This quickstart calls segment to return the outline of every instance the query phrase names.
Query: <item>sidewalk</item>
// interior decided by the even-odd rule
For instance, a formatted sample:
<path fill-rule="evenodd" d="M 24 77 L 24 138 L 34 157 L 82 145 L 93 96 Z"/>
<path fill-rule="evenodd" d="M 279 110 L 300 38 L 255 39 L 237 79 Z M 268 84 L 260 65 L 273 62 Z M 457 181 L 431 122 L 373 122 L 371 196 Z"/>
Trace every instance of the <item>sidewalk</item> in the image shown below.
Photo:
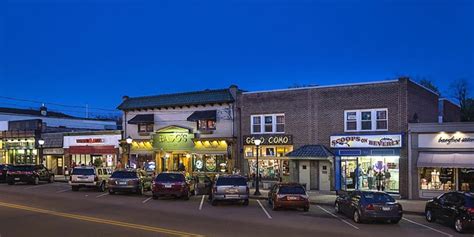
<path fill-rule="evenodd" d="M 333 207 L 336 196 L 336 191 L 308 191 L 309 196 L 311 205 L 315 205 L 328 206 Z M 408 200 L 396 199 L 403 207 L 404 213 L 409 214 L 420 215 L 424 215 L 424 211 L 426 200 Z M 252 199 L 267 200 L 268 194 L 268 190 L 264 190 L 260 189 L 261 196 L 254 196 L 255 189 L 250 189 L 250 198 Z"/>
<path fill-rule="evenodd" d="M 67 176 L 61 175 L 55 175 L 54 178 L 55 178 L 55 182 L 68 182 L 69 180 L 69 176 L 65 177 Z"/>

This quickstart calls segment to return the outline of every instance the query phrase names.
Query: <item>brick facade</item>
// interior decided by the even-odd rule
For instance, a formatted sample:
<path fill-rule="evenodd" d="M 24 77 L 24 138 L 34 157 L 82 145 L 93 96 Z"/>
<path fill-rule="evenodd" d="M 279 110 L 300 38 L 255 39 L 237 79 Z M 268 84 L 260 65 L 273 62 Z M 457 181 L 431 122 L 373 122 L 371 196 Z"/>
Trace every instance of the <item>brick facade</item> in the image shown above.
<path fill-rule="evenodd" d="M 357 132 L 344 133 L 344 110 L 351 110 L 387 108 L 388 112 L 388 131 L 380 132 L 365 132 L 361 134 L 374 134 L 401 133 L 403 137 L 403 146 L 400 156 L 400 195 L 405 198 L 408 192 L 407 167 L 408 163 L 407 158 L 408 154 L 406 146 L 406 133 L 408 129 L 408 122 L 415 117 L 418 122 L 436 122 L 438 118 L 438 95 L 415 83 L 406 78 L 396 80 L 362 84 L 327 86 L 258 92 L 243 93 L 240 97 L 241 127 L 241 136 L 250 135 L 251 127 L 250 116 L 257 114 L 266 114 L 285 113 L 285 134 L 293 134 L 294 150 L 306 144 L 319 144 L 329 147 L 330 136 L 337 134 L 358 134 Z M 239 156 L 243 159 L 242 151 Z"/>

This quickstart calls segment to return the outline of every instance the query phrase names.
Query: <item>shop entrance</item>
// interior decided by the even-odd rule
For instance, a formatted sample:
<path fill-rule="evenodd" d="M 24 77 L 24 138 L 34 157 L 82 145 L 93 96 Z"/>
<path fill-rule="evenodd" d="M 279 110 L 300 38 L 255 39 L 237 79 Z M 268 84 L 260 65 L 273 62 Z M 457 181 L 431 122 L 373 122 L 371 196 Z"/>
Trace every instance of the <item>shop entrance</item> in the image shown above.
<path fill-rule="evenodd" d="M 328 191 L 330 190 L 330 171 L 331 163 L 326 161 L 320 161 L 319 164 L 319 190 Z"/>

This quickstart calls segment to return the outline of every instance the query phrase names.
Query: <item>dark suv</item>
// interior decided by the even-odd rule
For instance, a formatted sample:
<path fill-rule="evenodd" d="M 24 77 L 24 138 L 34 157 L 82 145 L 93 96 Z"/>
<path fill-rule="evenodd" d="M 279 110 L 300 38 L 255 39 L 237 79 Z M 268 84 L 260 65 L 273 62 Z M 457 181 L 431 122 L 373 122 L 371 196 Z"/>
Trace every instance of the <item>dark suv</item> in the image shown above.
<path fill-rule="evenodd" d="M 110 194 L 115 194 L 115 192 L 135 192 L 141 196 L 146 190 L 151 190 L 152 176 L 148 175 L 146 171 L 142 170 L 120 170 L 112 173 L 112 174 L 108 181 L 108 188 Z"/>
<path fill-rule="evenodd" d="M 4 164 L 0 164 L 0 182 L 5 182 L 6 180 L 7 173 L 8 169 L 8 165 Z"/>
<path fill-rule="evenodd" d="M 23 182 L 30 183 L 36 185 L 41 181 L 46 181 L 50 183 L 54 182 L 54 174 L 43 165 L 14 165 L 9 167 L 7 173 L 7 178 L 6 178 L 8 185 L 12 185 L 18 182 Z"/>

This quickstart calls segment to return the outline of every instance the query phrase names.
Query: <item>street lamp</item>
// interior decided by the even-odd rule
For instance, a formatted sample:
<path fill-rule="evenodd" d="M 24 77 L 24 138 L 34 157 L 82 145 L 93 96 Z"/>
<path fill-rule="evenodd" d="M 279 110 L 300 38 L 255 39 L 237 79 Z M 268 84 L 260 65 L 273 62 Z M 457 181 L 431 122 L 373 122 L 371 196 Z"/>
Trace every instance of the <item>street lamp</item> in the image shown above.
<path fill-rule="evenodd" d="M 45 144 L 45 140 L 41 138 L 38 141 L 39 148 L 39 152 L 38 152 L 40 164 L 43 164 L 43 145 Z"/>
<path fill-rule="evenodd" d="M 131 151 L 131 147 L 133 140 L 129 135 L 126 139 L 126 143 L 128 144 L 128 159 L 127 163 L 130 164 Z M 125 164 L 124 165 L 125 167 Z"/>
<path fill-rule="evenodd" d="M 259 160 L 258 162 L 259 154 L 259 147 L 262 141 L 260 139 L 256 139 L 255 138 L 254 143 L 256 146 L 256 187 L 254 195 L 256 196 L 260 196 L 261 194 L 259 190 Z"/>

